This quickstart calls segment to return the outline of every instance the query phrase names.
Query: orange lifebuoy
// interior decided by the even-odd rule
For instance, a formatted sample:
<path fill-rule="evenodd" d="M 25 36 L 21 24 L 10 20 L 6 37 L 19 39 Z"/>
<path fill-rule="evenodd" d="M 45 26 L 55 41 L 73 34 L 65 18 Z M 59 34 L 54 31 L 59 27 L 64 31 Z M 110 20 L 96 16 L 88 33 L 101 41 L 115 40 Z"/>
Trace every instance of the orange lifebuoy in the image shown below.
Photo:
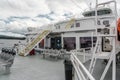
<path fill-rule="evenodd" d="M 120 34 L 120 19 L 119 17 L 117 24 L 117 29 Z"/>
<path fill-rule="evenodd" d="M 120 40 L 120 17 L 117 22 L 117 38 L 119 42 Z"/>

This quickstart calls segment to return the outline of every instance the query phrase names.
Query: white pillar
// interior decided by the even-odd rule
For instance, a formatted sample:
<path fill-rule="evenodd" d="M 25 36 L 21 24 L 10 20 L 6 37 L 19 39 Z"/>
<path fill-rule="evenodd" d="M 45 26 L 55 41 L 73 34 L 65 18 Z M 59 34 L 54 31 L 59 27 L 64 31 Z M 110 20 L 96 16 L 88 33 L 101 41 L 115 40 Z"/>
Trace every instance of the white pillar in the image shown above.
<path fill-rule="evenodd" d="M 62 49 L 64 46 L 63 43 L 64 45 L 63 38 L 64 32 L 63 34 L 62 32 L 61 37 L 61 45 Z"/>
<path fill-rule="evenodd" d="M 113 51 L 114 49 L 113 54 L 113 60 L 112 67 L 113 65 L 112 70 L 112 80 L 116 80 L 116 50 L 115 52 L 116 47 L 115 43 L 115 39 L 113 39 Z"/>
<path fill-rule="evenodd" d="M 44 38 L 44 50 L 46 46 L 47 48 L 47 41 L 46 40 L 48 39 Z"/>

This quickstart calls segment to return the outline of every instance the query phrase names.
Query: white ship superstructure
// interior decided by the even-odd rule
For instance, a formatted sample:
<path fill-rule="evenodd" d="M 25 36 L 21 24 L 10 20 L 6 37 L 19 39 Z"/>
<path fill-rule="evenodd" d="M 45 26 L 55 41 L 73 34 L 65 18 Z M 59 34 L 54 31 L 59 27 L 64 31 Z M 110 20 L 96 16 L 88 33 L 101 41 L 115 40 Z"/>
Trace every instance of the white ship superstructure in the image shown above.
<path fill-rule="evenodd" d="M 65 20 L 57 23 L 44 26 L 40 29 L 31 31 L 31 30 L 27 33 L 26 34 L 27 38 L 25 43 L 26 43 L 24 47 L 20 48 L 19 53 L 19 55 L 24 56 L 26 56 L 30 54 L 33 49 L 43 52 L 44 55 L 49 55 L 60 56 L 66 54 L 70 54 L 71 56 L 70 61 L 71 59 L 72 65 L 73 63 L 74 70 L 73 74 L 74 74 L 73 80 L 96 80 L 94 75 L 92 75 L 94 72 L 97 59 L 98 60 L 107 60 L 108 62 L 103 71 L 100 75 L 101 75 L 99 79 L 98 80 L 103 80 L 107 79 L 105 77 L 109 69 L 111 64 L 112 64 L 112 80 L 116 80 L 116 55 L 119 51 L 119 43 L 117 40 L 117 18 L 116 3 L 114 0 L 103 3 L 98 4 L 97 0 L 96 1 L 96 5 L 95 9 L 90 9 L 90 10 L 83 13 L 83 16 L 85 17 L 79 18 L 73 18 L 69 20 Z M 85 65 L 81 64 L 87 62 L 91 63 L 90 64 L 88 68 L 86 69 Z M 60 54 L 60 53 L 63 49 L 65 52 L 64 54 Z M 105 5 L 112 5 L 113 9 Z M 57 54 L 51 54 L 52 52 Z M 55 55 L 58 54 L 60 55 Z"/>

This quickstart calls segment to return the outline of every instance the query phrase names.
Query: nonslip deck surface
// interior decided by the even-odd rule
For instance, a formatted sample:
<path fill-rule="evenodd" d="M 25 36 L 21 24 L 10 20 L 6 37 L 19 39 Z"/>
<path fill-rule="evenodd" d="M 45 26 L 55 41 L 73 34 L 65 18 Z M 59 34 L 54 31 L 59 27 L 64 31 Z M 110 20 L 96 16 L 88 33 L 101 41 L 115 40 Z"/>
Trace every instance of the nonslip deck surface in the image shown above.
<path fill-rule="evenodd" d="M 59 60 L 55 61 L 51 59 L 47 58 L 48 59 L 43 59 L 41 55 L 37 55 L 33 56 L 28 56 L 26 57 L 16 56 L 15 59 L 13 66 L 11 68 L 11 73 L 9 74 L 0 74 L 0 80 L 65 80 L 64 66 L 63 61 L 64 60 Z M 2 73 L 2 69 L 0 72 L 1 73 Z"/>

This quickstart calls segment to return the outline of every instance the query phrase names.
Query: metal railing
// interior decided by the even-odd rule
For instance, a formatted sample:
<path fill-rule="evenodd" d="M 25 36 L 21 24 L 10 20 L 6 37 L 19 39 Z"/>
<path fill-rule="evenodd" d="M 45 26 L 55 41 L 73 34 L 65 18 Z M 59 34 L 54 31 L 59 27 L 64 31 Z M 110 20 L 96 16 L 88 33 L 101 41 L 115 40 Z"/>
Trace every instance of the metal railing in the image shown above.
<path fill-rule="evenodd" d="M 67 29 L 71 28 L 71 27 L 75 21 L 75 19 L 73 17 L 68 23 L 67 21 L 67 25 L 64 27 Z"/>
<path fill-rule="evenodd" d="M 22 50 L 24 51 L 20 52 L 20 55 L 25 56 L 30 52 L 28 51 L 31 51 L 35 45 L 39 42 L 41 41 L 39 40 L 41 40 L 48 34 L 49 34 L 50 31 L 49 30 L 45 30 L 35 38 L 30 44 L 26 45 L 26 47 Z"/>
<path fill-rule="evenodd" d="M 87 79 L 91 80 L 95 80 L 95 79 L 86 68 L 77 57 L 74 52 L 73 54 L 72 52 L 71 57 L 71 61 L 72 63 L 78 78 L 78 80 L 89 80 Z"/>

